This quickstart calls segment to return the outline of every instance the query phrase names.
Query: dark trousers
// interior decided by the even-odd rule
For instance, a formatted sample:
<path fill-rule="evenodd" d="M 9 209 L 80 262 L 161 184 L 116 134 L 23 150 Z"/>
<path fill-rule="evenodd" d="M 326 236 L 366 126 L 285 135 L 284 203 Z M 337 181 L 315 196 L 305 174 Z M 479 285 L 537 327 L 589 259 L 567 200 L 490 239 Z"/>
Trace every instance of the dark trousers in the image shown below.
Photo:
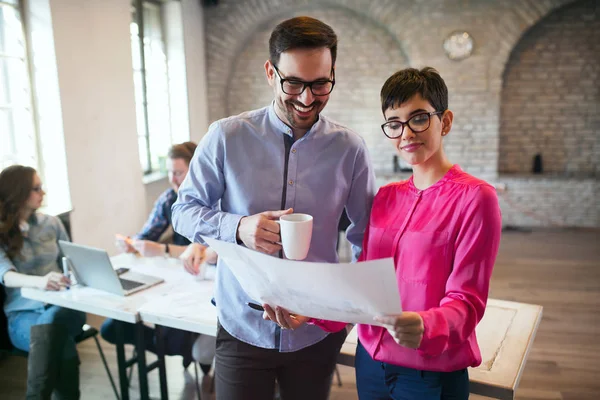
<path fill-rule="evenodd" d="M 469 379 L 467 369 L 450 372 L 441 372 L 423 371 L 402 367 L 373 360 L 366 350 L 359 342 L 357 348 L 355 362 L 355 368 L 357 389 L 360 400 L 467 400 L 469 396 Z"/>
<path fill-rule="evenodd" d="M 297 399 L 326 400 L 329 394 L 332 376 L 336 363 L 337 356 L 346 337 L 346 330 L 330 334 L 323 340 L 309 347 L 293 352 L 280 352 L 276 349 L 265 349 L 253 346 L 235 338 L 219 325 L 217 332 L 215 366 L 215 388 L 217 400 L 269 400 L 274 398 L 275 381 L 277 380 L 282 400 L 290 400 Z"/>

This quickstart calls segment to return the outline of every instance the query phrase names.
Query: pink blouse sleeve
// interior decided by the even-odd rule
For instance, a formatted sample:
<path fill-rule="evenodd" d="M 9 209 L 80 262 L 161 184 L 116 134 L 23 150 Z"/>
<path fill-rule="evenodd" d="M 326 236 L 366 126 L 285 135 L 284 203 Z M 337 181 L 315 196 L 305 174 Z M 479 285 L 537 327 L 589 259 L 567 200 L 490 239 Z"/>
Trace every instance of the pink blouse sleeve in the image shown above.
<path fill-rule="evenodd" d="M 426 356 L 436 356 L 447 350 L 465 342 L 474 331 L 477 324 L 482 318 L 486 307 L 491 276 L 498 250 L 501 234 L 501 214 L 495 189 L 488 185 L 479 187 L 464 208 L 463 220 L 454 245 L 454 261 L 452 271 L 446 283 L 446 293 L 439 306 L 419 313 L 423 320 L 425 331 L 418 351 Z"/>
<path fill-rule="evenodd" d="M 347 323 L 343 322 L 331 321 L 311 318 L 307 323 L 313 325 L 320 327 L 323 331 L 334 333 L 340 331 L 346 327 Z"/>

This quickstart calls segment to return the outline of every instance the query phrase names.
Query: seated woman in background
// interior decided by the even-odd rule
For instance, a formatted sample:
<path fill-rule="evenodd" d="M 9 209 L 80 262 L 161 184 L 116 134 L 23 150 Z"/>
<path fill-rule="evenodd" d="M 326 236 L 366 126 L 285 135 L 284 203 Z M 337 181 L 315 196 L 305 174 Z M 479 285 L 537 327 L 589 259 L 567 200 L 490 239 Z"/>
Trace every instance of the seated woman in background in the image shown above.
<path fill-rule="evenodd" d="M 35 212 L 42 204 L 45 193 L 39 176 L 33 168 L 17 165 L 6 168 L 0 172 L 0 283 L 5 286 L 6 296 L 4 308 L 8 321 L 9 338 L 16 348 L 28 352 L 27 398 L 50 399 L 53 392 L 56 399 L 76 399 L 80 398 L 79 385 L 79 359 L 74 338 L 80 333 L 86 318 L 84 313 L 28 299 L 21 296 L 21 287 L 30 287 L 48 290 L 59 290 L 70 285 L 69 279 L 62 274 L 58 261 L 60 256 L 57 240 L 70 240 L 59 218 Z"/>
<path fill-rule="evenodd" d="M 198 243 L 192 243 L 183 236 L 173 232 L 172 244 L 159 243 L 159 239 L 171 226 L 171 207 L 176 200 L 179 187 L 187 175 L 189 165 L 197 145 L 191 141 L 172 146 L 168 153 L 167 166 L 171 188 L 162 193 L 156 202 L 150 215 L 141 232 L 132 238 L 122 235 L 116 235 L 116 245 L 122 252 L 137 253 L 147 257 L 161 256 L 178 257 L 183 260 L 185 269 L 193 275 L 198 275 L 200 271 L 200 263 L 216 264 L 217 256 L 214 251 Z M 207 354 L 214 354 L 216 343 L 213 337 L 204 337 L 195 333 L 174 329 L 164 328 L 166 347 L 166 354 L 183 356 L 184 367 L 188 366 L 192 358 L 199 362 L 203 372 L 206 376 L 210 371 L 212 360 Z M 104 339 L 112 343 L 116 342 L 115 324 L 120 322 L 108 318 L 102 326 L 101 333 Z M 146 326 L 146 348 L 154 352 L 154 330 Z M 134 343 L 135 337 L 134 325 L 126 324 L 125 331 L 125 339 L 127 343 Z"/>

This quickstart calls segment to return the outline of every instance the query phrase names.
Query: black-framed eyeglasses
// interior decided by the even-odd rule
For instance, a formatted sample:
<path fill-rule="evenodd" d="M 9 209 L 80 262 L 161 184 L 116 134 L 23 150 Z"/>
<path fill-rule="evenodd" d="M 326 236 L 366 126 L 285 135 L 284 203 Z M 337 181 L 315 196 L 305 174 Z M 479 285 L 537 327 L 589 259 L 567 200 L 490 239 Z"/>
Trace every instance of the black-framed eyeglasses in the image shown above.
<path fill-rule="evenodd" d="M 300 80 L 283 78 L 280 73 L 277 67 L 273 63 L 273 66 L 280 80 L 282 90 L 285 94 L 292 95 L 301 95 L 308 86 L 310 88 L 311 92 L 314 96 L 324 96 L 331 93 L 335 84 L 334 70 L 332 68 L 331 73 L 333 79 L 329 80 L 322 79 L 310 82 L 305 82 Z"/>
<path fill-rule="evenodd" d="M 396 139 L 402 136 L 405 127 L 407 124 L 414 133 L 419 133 L 427 130 L 430 126 L 430 120 L 431 116 L 436 115 L 443 114 L 445 111 L 435 111 L 433 112 L 416 114 L 406 121 L 405 122 L 397 120 L 389 121 L 381 125 L 381 129 L 386 136 L 391 139 Z"/>

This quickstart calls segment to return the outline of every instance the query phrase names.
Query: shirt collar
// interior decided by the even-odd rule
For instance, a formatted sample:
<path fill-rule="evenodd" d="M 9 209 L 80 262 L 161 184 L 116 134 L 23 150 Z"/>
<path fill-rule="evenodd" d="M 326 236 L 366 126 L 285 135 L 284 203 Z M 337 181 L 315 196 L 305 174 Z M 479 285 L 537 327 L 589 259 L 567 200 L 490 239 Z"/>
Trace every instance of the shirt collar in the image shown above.
<path fill-rule="evenodd" d="M 446 173 L 441 179 L 431 186 L 426 189 L 422 190 L 418 189 L 414 184 L 414 175 L 411 175 L 409 179 L 409 186 L 413 192 L 424 192 L 429 191 L 442 185 L 446 182 L 451 180 L 458 174 L 462 172 L 461 168 L 458 164 L 454 164 Z"/>
<path fill-rule="evenodd" d="M 275 111 L 275 101 L 274 99 L 269 107 L 268 116 L 270 125 L 277 131 L 285 134 L 293 138 L 293 133 L 292 129 L 279 118 Z M 305 134 L 303 137 L 304 138 L 310 135 L 311 133 L 319 130 L 319 126 L 323 123 L 322 118 L 318 114 L 318 119 Z"/>

